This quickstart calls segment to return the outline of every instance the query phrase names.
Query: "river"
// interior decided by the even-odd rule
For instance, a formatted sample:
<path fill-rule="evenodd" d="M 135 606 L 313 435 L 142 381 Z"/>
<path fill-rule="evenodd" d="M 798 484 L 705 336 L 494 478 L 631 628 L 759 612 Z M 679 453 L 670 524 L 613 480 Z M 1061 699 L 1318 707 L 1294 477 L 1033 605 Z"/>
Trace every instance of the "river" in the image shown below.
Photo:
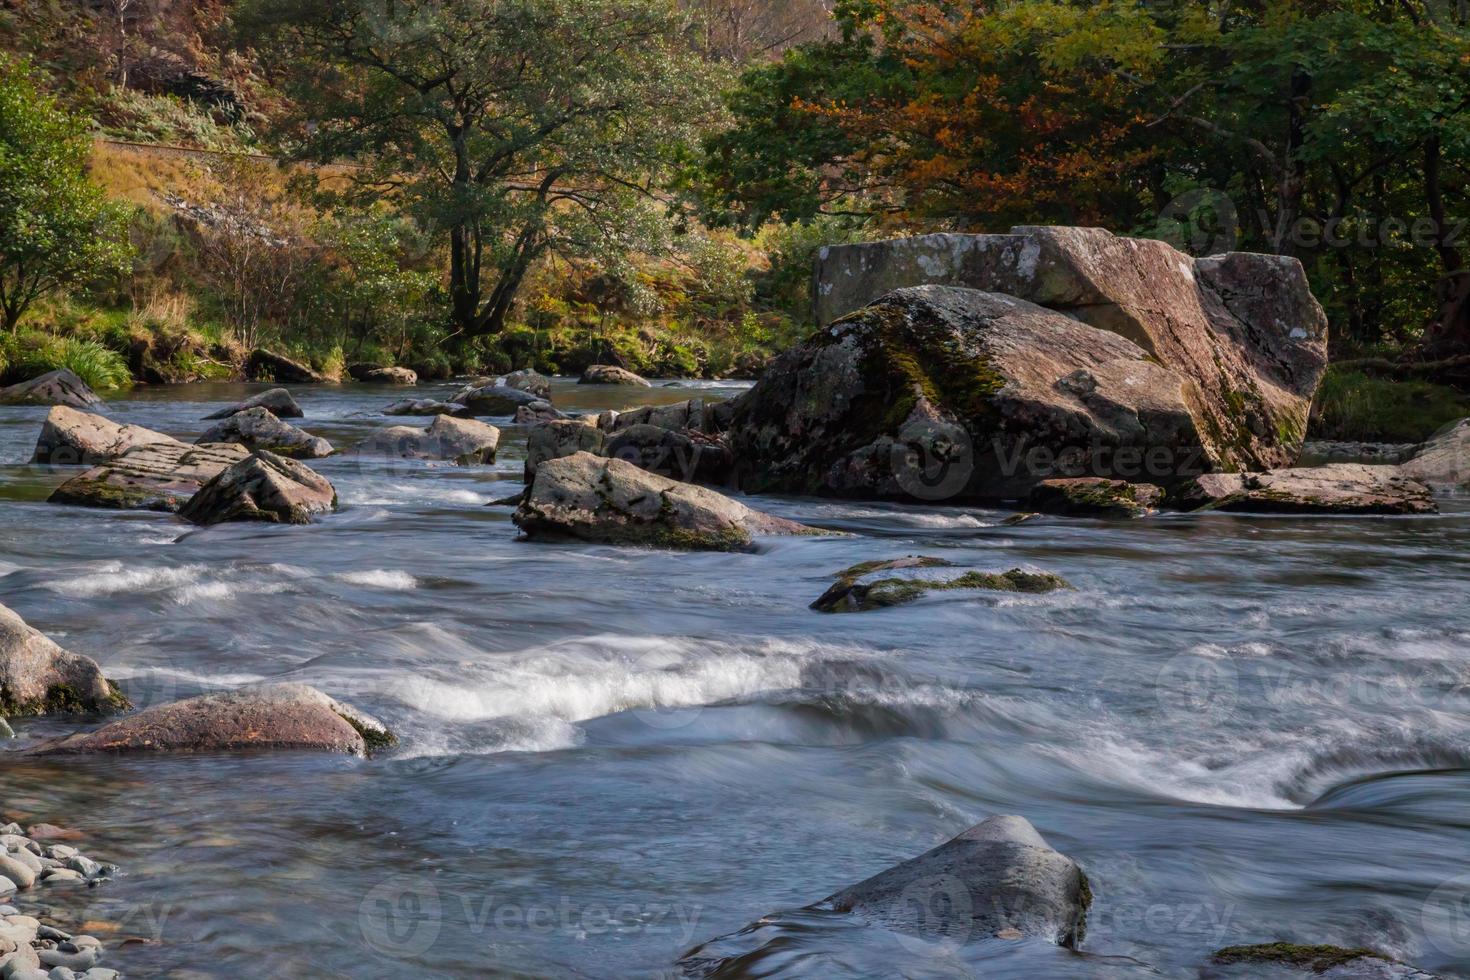
<path fill-rule="evenodd" d="M 93 656 L 139 706 L 267 679 L 308 682 L 381 718 L 402 737 L 398 750 L 370 761 L 296 754 L 22 760 L 12 752 L 30 738 L 73 730 L 61 720 L 16 723 L 22 738 L 0 746 L 0 814 L 81 829 L 88 853 L 123 870 L 98 889 L 43 894 L 64 921 L 113 923 L 105 965 L 139 977 L 659 976 L 695 944 L 812 901 L 938 844 L 993 813 L 1020 813 L 1087 871 L 1096 899 L 1082 956 L 1019 944 L 931 945 L 813 913 L 788 913 L 723 947 L 747 953 L 742 976 L 1198 976 L 1215 947 L 1280 939 L 1377 947 L 1427 969 L 1470 976 L 1470 733 L 1470 505 L 1449 501 L 1441 517 L 1385 520 L 1167 516 L 1127 523 L 1048 519 L 1004 527 L 1005 511 L 764 498 L 754 506 L 852 536 L 773 539 L 751 554 L 698 554 L 518 541 L 509 508 L 486 505 L 519 489 L 525 432 L 508 426 L 496 466 L 466 469 L 341 456 L 311 464 L 337 485 L 341 512 L 306 528 L 230 525 L 199 531 L 167 515 L 104 512 L 44 503 L 68 471 L 26 465 L 45 412 L 0 408 L 0 601 L 69 648 Z M 863 560 L 921 553 L 980 569 L 1037 568 L 1064 575 L 1076 590 L 1037 596 L 937 593 L 909 606 L 859 615 L 822 615 L 806 608 L 840 569 Z M 194 439 L 208 412 L 261 386 L 199 385 L 137 389 L 105 406 L 107 416 Z M 308 430 L 346 448 L 389 420 L 377 413 L 399 390 L 352 385 L 296 389 Z M 732 386 L 601 388 L 556 381 L 556 404 L 570 412 L 739 394 Z"/>

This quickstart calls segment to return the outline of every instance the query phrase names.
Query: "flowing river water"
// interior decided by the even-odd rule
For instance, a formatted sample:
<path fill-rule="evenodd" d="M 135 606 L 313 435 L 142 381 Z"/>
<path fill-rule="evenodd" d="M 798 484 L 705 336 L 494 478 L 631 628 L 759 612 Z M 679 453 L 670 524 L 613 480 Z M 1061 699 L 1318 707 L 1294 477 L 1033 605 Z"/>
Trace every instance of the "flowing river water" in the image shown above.
<path fill-rule="evenodd" d="M 1429 970 L 1470 976 L 1470 694 L 1470 506 L 1452 501 L 1433 519 L 1330 519 L 1170 516 L 1126 523 L 1049 519 L 1004 527 L 1005 511 L 766 498 L 754 506 L 851 536 L 769 540 L 754 554 L 706 554 L 518 541 L 509 508 L 486 505 L 519 489 L 525 432 L 507 425 L 498 465 L 468 469 L 343 456 L 313 464 L 339 488 L 341 512 L 305 528 L 228 525 L 201 532 L 167 515 L 96 511 L 44 503 L 67 471 L 26 465 L 45 410 L 0 408 L 0 601 L 69 648 L 95 657 L 140 707 L 265 679 L 307 682 L 379 716 L 402 736 L 398 750 L 370 761 L 297 754 L 35 760 L 13 754 L 30 739 L 72 730 L 60 720 L 16 723 L 22 738 L 0 746 L 0 816 L 82 829 L 88 854 L 123 868 L 101 888 L 41 895 L 63 922 L 88 923 L 112 946 L 103 964 L 136 976 L 217 977 L 660 976 L 688 949 L 775 912 L 797 909 L 935 845 L 994 813 L 1020 813 L 1087 871 L 1096 897 L 1082 955 L 1005 942 L 968 946 L 921 942 L 821 914 L 789 911 L 719 947 L 744 955 L 738 976 L 1201 976 L 1215 947 L 1280 939 L 1377 947 Z M 979 569 L 1035 568 L 1063 574 L 1077 589 L 1040 596 L 938 593 L 901 609 L 827 616 L 806 607 L 846 565 L 918 552 Z M 194 439 L 208 411 L 260 386 L 202 385 L 136 390 L 104 407 L 107 416 Z M 307 429 L 345 448 L 389 421 L 378 412 L 401 391 L 354 385 L 297 389 Z M 725 385 L 615 389 L 556 382 L 556 403 L 570 412 L 739 394 Z"/>

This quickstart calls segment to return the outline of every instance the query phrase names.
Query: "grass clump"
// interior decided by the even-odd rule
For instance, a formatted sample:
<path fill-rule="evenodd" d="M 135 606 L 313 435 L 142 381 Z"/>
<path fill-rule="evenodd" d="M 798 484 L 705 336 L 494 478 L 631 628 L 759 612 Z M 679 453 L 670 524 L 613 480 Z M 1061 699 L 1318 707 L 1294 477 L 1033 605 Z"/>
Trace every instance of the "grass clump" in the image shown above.
<path fill-rule="evenodd" d="M 1407 443 L 1420 443 L 1446 424 L 1470 415 L 1470 395 L 1451 387 L 1420 380 L 1397 380 L 1375 377 L 1360 371 L 1329 368 L 1318 390 L 1311 414 L 1309 437 L 1320 440 Z"/>

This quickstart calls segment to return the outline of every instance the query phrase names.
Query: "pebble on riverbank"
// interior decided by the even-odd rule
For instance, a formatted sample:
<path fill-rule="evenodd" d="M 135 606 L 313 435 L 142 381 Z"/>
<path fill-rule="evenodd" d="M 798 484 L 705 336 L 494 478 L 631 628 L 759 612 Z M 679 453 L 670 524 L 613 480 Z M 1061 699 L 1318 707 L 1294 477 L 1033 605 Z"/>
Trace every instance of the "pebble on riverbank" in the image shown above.
<path fill-rule="evenodd" d="M 0 826 L 0 975 L 9 980 L 66 980 L 73 977 L 88 980 L 114 980 L 119 973 L 96 965 L 103 954 L 102 941 L 90 935 L 73 935 L 23 912 L 13 902 L 17 895 L 28 893 L 39 887 L 85 884 L 90 887 L 104 883 L 117 869 L 112 865 L 98 862 L 81 853 L 74 845 L 42 842 L 56 839 L 59 829 L 46 824 L 33 825 L 28 832 L 17 823 Z"/>

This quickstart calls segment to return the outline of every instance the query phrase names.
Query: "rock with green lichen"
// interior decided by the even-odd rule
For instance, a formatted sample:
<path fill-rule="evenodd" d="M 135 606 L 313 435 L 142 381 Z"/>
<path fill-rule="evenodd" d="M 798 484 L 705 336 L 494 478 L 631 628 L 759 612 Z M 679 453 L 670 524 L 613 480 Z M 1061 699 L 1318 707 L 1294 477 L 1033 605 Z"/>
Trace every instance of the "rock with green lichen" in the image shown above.
<path fill-rule="evenodd" d="M 298 459 L 316 459 L 330 457 L 334 451 L 332 445 L 325 439 L 310 434 L 284 421 L 264 407 L 257 406 L 226 418 L 208 430 L 196 442 L 200 444 L 219 443 L 237 443 L 251 450 L 266 450 L 280 455 Z"/>
<path fill-rule="evenodd" d="M 152 752 L 213 752 L 252 749 L 289 749 L 334 752 L 365 756 L 396 744 L 396 738 L 382 723 L 362 711 L 303 684 L 285 683 L 259 686 L 156 706 L 110 723 L 94 731 L 50 741 L 30 750 L 35 755 L 52 755 Z"/>
<path fill-rule="evenodd" d="M 1088 912 L 1093 900 L 1087 876 L 1074 860 L 1052 848 L 1029 821 L 1020 816 L 1000 815 L 987 819 L 937 847 L 838 892 L 804 910 L 851 915 L 854 919 L 923 940 L 926 948 L 947 949 L 987 942 L 1029 940 L 1075 949 L 1084 937 Z M 678 963 L 688 976 L 723 976 L 723 967 L 743 967 L 752 962 L 751 945 L 760 942 L 761 923 L 731 935 L 707 941 L 686 954 Z"/>
<path fill-rule="evenodd" d="M 1151 484 L 1138 484 L 1100 478 L 1072 478 L 1041 481 L 1032 491 L 1027 501 L 1028 505 L 1043 513 L 1072 517 L 1139 518 L 1153 514 L 1163 499 L 1163 490 Z"/>
<path fill-rule="evenodd" d="M 820 612 L 860 612 L 891 607 L 914 601 L 929 593 L 965 590 L 1042 593 L 1071 587 L 1058 575 L 1014 569 L 1003 573 L 971 571 L 957 576 L 903 577 L 891 575 L 896 571 L 955 567 L 945 559 L 922 556 L 908 556 L 900 559 L 871 561 L 855 565 L 837 574 L 837 581 L 809 607 Z"/>
<path fill-rule="evenodd" d="M 36 463 L 54 465 L 81 465 L 92 466 L 119 458 L 135 448 L 159 444 L 178 444 L 178 439 L 139 426 L 120 424 L 104 417 L 63 406 L 52 407 L 43 424 L 32 460 Z"/>
<path fill-rule="evenodd" d="M 644 545 L 689 550 L 736 551 L 752 548 L 755 536 L 822 533 L 792 521 L 764 514 L 711 490 L 661 477 L 625 461 L 581 453 L 542 462 L 513 519 L 530 540 L 580 540 L 615 544 Z"/>
<path fill-rule="evenodd" d="M 208 482 L 231 466 L 248 457 L 249 451 L 236 443 L 190 446 L 179 442 L 141 446 L 128 451 L 123 456 L 95 467 L 63 483 L 47 498 L 53 503 L 126 510 L 176 511 Z"/>
<path fill-rule="evenodd" d="M 1153 465 L 1181 474 L 1203 465 L 1205 437 L 1196 422 L 1184 378 L 1162 366 L 1134 341 L 1014 297 L 965 289 L 925 286 L 898 290 L 832 324 L 780 357 L 757 385 L 735 402 L 728 437 L 743 489 L 931 502 L 1022 498 L 1042 479 L 1109 474 L 1115 467 Z"/>
<path fill-rule="evenodd" d="M 1333 980 L 1437 980 L 1434 976 L 1368 948 L 1348 948 L 1322 944 L 1311 945 L 1282 942 L 1226 947 L 1215 952 L 1212 958 L 1216 964 L 1259 970 L 1268 966 L 1297 971 Z"/>
<path fill-rule="evenodd" d="M 206 484 L 180 508 L 179 515 L 190 522 L 205 526 L 234 521 L 256 521 L 284 524 L 308 524 L 315 515 L 331 512 L 337 508 L 337 494 L 331 482 L 302 463 L 262 450 L 228 467 Z"/>
<path fill-rule="evenodd" d="M 529 432 L 527 440 L 527 455 L 524 467 L 524 479 L 528 484 L 532 481 L 540 464 L 548 460 L 563 458 L 581 452 L 589 452 L 595 455 L 602 455 L 606 440 L 606 434 L 597 424 L 580 419 L 551 420 L 537 425 Z"/>
<path fill-rule="evenodd" d="M 66 651 L 40 632 L 30 627 L 10 609 L 0 605 L 0 718 L 60 713 L 106 713 L 126 707 L 128 702 L 104 676 L 98 664 L 90 658 Z"/>
<path fill-rule="evenodd" d="M 1395 466 L 1342 463 L 1323 466 L 1276 470 L 1249 474 L 1205 474 L 1178 490 L 1176 505 L 1193 510 L 1203 509 L 1245 513 L 1293 514 L 1388 515 L 1430 514 L 1438 511 L 1430 488 Z"/>
<path fill-rule="evenodd" d="M 1196 259 L 1160 241 L 1119 237 L 1097 228 L 1022 226 L 1005 235 L 940 235 L 830 247 L 820 251 L 813 280 L 817 322 L 827 324 L 898 288 L 927 284 L 969 287 L 1018 297 L 1130 339 L 1181 380 L 1203 438 L 1211 470 L 1244 471 L 1292 465 L 1300 451 L 1311 402 L 1326 368 L 1328 321 L 1298 260 L 1285 256 L 1233 253 Z M 1115 478 L 1130 476 L 1122 470 L 1091 473 Z"/>

